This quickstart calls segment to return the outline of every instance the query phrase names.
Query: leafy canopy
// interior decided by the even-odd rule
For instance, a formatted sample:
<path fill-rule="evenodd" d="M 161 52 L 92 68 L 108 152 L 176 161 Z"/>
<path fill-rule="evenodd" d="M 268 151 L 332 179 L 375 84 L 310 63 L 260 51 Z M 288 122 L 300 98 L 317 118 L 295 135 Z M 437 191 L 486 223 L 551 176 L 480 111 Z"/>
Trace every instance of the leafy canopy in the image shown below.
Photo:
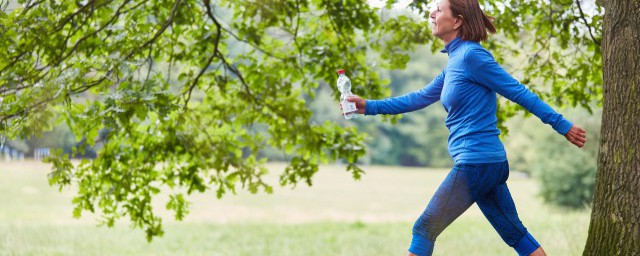
<path fill-rule="evenodd" d="M 100 147 L 97 158 L 76 163 L 59 153 L 48 159 L 54 166 L 49 178 L 51 185 L 76 187 L 74 215 L 79 217 L 83 211 L 98 212 L 109 227 L 118 219 L 128 218 L 134 227 L 145 229 L 148 240 L 163 233 L 161 221 L 150 203 L 163 189 L 170 194 L 166 208 L 173 210 L 178 220 L 188 213 L 186 194 L 214 189 L 219 197 L 240 188 L 256 193 L 261 190 L 271 193 L 272 187 L 263 180 L 266 171 L 260 152 L 264 147 L 276 147 L 291 159 L 280 177 L 280 184 L 294 186 L 302 181 L 310 185 L 320 163 L 341 159 L 356 179 L 364 172 L 356 164 L 364 154 L 363 134 L 335 123 L 313 123 L 305 99 L 312 99 L 317 86 L 332 86 L 336 99 L 335 70 L 344 67 L 352 80 L 354 93 L 367 98 L 382 98 L 389 94 L 388 82 L 377 74 L 382 69 L 403 69 L 411 51 L 428 44 L 435 51 L 443 45 L 431 35 L 426 19 L 428 1 L 414 1 L 409 7 L 413 12 L 391 12 L 391 7 L 396 1 L 389 0 L 383 8 L 375 8 L 362 0 L 219 0 L 215 1 L 173 0 L 115 0 L 20 0 L 18 5 L 3 3 L 0 20 L 0 133 L 10 138 L 35 136 L 64 121 L 79 139 L 91 146 Z M 523 67 L 526 82 L 553 83 L 552 91 L 539 93 L 544 97 L 585 107 L 593 97 L 601 98 L 601 54 L 598 46 L 601 35 L 601 9 L 597 7 L 585 15 L 579 2 L 518 0 L 502 2 L 481 1 L 485 9 L 497 18 L 500 36 L 487 43 L 499 60 L 514 54 L 525 54 L 531 58 Z M 503 119 L 514 112 L 502 111 Z M 524 37 L 525 45 L 514 44 Z"/>

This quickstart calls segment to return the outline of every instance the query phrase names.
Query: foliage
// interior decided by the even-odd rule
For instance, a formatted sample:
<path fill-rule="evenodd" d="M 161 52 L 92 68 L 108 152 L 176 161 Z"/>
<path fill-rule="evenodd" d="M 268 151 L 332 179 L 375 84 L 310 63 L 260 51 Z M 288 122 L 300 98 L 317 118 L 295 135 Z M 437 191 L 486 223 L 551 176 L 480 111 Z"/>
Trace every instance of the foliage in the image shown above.
<path fill-rule="evenodd" d="M 581 208 L 590 206 L 593 200 L 593 193 L 595 181 L 596 167 L 597 169 L 595 154 L 566 154 L 555 155 L 559 158 L 563 156 L 563 159 L 554 161 L 554 159 L 541 159 L 537 174 L 540 176 L 541 189 L 540 193 L 545 201 L 560 206 L 574 208 Z"/>
<path fill-rule="evenodd" d="M 359 131 L 363 131 L 368 135 L 367 146 L 367 155 L 371 163 L 389 165 L 444 167 L 450 167 L 452 162 L 447 149 L 447 140 L 449 132 L 444 125 L 446 114 L 440 103 L 436 103 L 426 109 L 402 115 L 396 124 L 385 122 L 383 118 L 364 118 L 357 121 Z M 392 92 L 392 96 L 396 96 L 420 89 L 430 82 L 442 69 L 446 63 L 446 54 L 432 54 L 428 48 L 424 47 L 411 54 L 412 59 L 403 70 L 394 70 L 389 72 L 390 87 Z"/>
<path fill-rule="evenodd" d="M 548 129 L 538 129 L 530 127 L 541 126 L 541 123 L 533 118 L 524 120 L 520 117 L 511 119 L 508 123 L 510 127 L 519 129 L 517 133 L 512 133 L 506 141 L 507 151 L 516 153 L 509 157 L 512 169 L 530 174 L 538 179 L 540 183 L 540 194 L 545 202 L 564 207 L 573 208 L 582 208 L 591 204 L 592 200 L 597 166 L 598 144 L 600 140 L 601 109 L 594 108 L 594 115 L 589 114 L 585 110 L 575 109 L 568 111 L 569 115 L 587 131 L 587 137 L 588 141 L 582 149 L 574 148 L 568 148 L 566 140 Z M 531 129 L 522 129 L 529 126 Z"/>
<path fill-rule="evenodd" d="M 322 83 L 333 84 L 336 68 L 345 68 L 355 87 L 353 92 L 367 98 L 381 98 L 388 95 L 387 82 L 379 76 L 380 69 L 403 69 L 408 60 L 408 53 L 419 45 L 430 44 L 433 51 L 441 46 L 427 28 L 427 22 L 412 15 L 388 15 L 388 11 L 372 7 L 362 0 L 274 0 L 270 1 L 120 0 L 52 1 L 20 0 L 21 7 L 10 10 L 4 5 L 0 17 L 0 132 L 10 138 L 23 138 L 47 131 L 62 121 L 69 126 L 78 140 L 85 138 L 90 145 L 98 143 L 103 145 L 96 160 L 72 164 L 66 155 L 60 153 L 49 159 L 55 168 L 49 178 L 52 185 L 77 188 L 75 216 L 85 211 L 102 213 L 104 223 L 111 226 L 120 218 L 128 218 L 133 226 L 145 229 L 149 240 L 162 233 L 162 222 L 149 202 L 162 190 L 171 190 L 173 200 L 167 205 L 180 219 L 188 210 L 184 195 L 213 189 L 219 197 L 240 187 L 252 192 L 271 191 L 272 187 L 263 180 L 265 159 L 258 154 L 266 146 L 278 148 L 289 156 L 290 162 L 280 177 L 280 185 L 311 184 L 320 163 L 343 158 L 355 179 L 364 172 L 355 164 L 365 153 L 363 146 L 364 136 L 353 127 L 344 127 L 332 122 L 314 123 L 304 100 L 315 98 L 314 90 Z M 539 77 L 554 84 L 553 90 L 541 95 L 583 106 L 593 97 L 600 97 L 601 63 L 599 44 L 601 21 L 598 8 L 595 15 L 584 15 L 572 1 L 549 3 L 523 0 L 504 2 L 483 2 L 484 8 L 498 18 L 498 27 L 508 40 L 487 42 L 499 61 L 512 54 L 535 53 L 526 67 L 528 77 Z M 512 41 L 528 35 L 528 43 L 515 51 Z M 424 14 L 426 1 L 414 1 L 410 7 Z M 513 113 L 507 107 L 500 112 L 501 120 Z M 385 9 L 397 1 L 389 0 Z"/>
<path fill-rule="evenodd" d="M 603 8 L 593 1 L 585 0 L 538 1 L 532 0 L 518 0 L 516 1 L 480 1 L 486 11 L 495 17 L 499 36 L 488 42 L 487 46 L 492 52 L 499 63 L 507 62 L 515 57 L 525 58 L 521 63 L 513 65 L 513 69 L 522 71 L 517 78 L 530 89 L 555 106 L 578 106 L 592 111 L 594 100 L 600 107 L 603 99 L 602 54 L 601 49 Z M 501 100 L 498 115 L 500 128 L 507 134 L 508 130 L 503 123 L 523 108 L 513 103 Z M 422 1 L 413 1 L 417 4 Z"/>
<path fill-rule="evenodd" d="M 282 185 L 311 184 L 320 163 L 343 158 L 355 179 L 364 172 L 355 164 L 364 153 L 362 136 L 352 127 L 343 128 L 334 123 L 312 123 L 304 98 L 312 98 L 319 81 L 334 82 L 336 68 L 346 68 L 355 86 L 355 93 L 378 99 L 388 93 L 374 67 L 401 68 L 408 58 L 406 52 L 432 38 L 424 23 L 408 17 L 382 18 L 379 11 L 363 1 L 200 1 L 186 0 L 164 1 L 96 1 L 20 1 L 22 7 L 0 13 L 1 44 L 0 91 L 2 98 L 0 109 L 0 131 L 11 138 L 25 137 L 51 129 L 56 123 L 66 122 L 78 139 L 85 137 L 87 142 L 104 144 L 96 159 L 73 164 L 64 154 L 57 154 L 49 160 L 55 168 L 50 177 L 51 185 L 77 187 L 74 215 L 80 216 L 83 211 L 100 212 L 109 227 L 119 218 L 128 218 L 134 227 L 145 228 L 148 240 L 162 233 L 161 221 L 150 204 L 152 198 L 163 189 L 172 190 L 174 200 L 166 207 L 176 212 L 178 219 L 187 211 L 183 195 L 213 189 L 219 197 L 240 187 L 254 193 L 273 190 L 262 178 L 267 171 L 257 153 L 267 145 L 278 148 L 290 156 L 291 161 L 279 178 Z M 266 132 L 256 132 L 254 126 L 266 126 Z M 106 136 L 98 136 L 101 130 L 110 131 Z"/>
<path fill-rule="evenodd" d="M 346 121 L 340 115 L 340 111 L 336 104 L 335 100 L 330 94 L 332 85 L 318 87 L 315 99 L 310 102 L 309 107 L 313 113 L 312 119 L 317 122 L 328 121 L 358 128 L 359 133 L 366 134 L 365 142 L 367 154 L 359 160 L 365 164 L 441 167 L 450 167 L 452 163 L 447 150 L 447 143 L 448 131 L 442 122 L 446 116 L 444 109 L 437 103 L 427 109 L 404 115 L 395 123 L 387 122 L 387 116 L 365 117 Z M 402 70 L 381 71 L 380 76 L 391 81 L 389 85 L 392 96 L 401 95 L 408 92 L 421 89 L 437 75 L 446 64 L 446 55 L 441 53 L 435 54 L 424 46 L 409 54 L 411 61 L 406 64 L 406 68 Z M 276 153 L 271 154 L 278 157 Z"/>

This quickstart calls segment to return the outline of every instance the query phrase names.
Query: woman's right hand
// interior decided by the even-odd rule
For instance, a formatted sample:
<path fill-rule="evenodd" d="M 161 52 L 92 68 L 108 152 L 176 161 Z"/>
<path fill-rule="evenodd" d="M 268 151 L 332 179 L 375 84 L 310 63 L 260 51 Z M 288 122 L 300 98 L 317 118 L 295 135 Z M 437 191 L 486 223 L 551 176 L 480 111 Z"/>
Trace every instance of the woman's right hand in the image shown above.
<path fill-rule="evenodd" d="M 366 105 L 366 100 L 356 95 L 351 96 L 347 97 L 347 101 L 356 103 L 357 113 L 359 114 L 363 114 L 365 113 Z"/>

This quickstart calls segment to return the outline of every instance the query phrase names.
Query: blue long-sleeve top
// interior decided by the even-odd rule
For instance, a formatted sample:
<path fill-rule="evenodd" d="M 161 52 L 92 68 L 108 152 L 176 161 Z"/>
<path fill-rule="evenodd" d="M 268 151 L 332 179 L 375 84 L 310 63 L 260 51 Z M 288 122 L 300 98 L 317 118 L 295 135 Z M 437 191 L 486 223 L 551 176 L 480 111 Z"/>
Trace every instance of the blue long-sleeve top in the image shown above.
<path fill-rule="evenodd" d="M 458 37 L 446 45 L 442 53 L 448 53 L 449 60 L 444 70 L 432 82 L 422 89 L 401 96 L 378 100 L 366 100 L 366 106 L 365 115 L 388 114 L 398 114 L 413 111 L 424 108 L 435 102 L 440 100 L 448 114 L 445 123 L 450 132 L 448 139 L 448 150 L 455 163 L 488 163 L 505 161 L 507 159 L 503 144 L 498 137 L 500 133 L 497 127 L 497 93 L 520 105 L 539 118 L 546 124 L 551 125 L 555 131 L 563 135 L 567 133 L 573 124 L 564 118 L 545 103 L 540 98 L 511 76 L 496 62 L 491 54 L 478 43 L 470 41 L 463 41 Z"/>

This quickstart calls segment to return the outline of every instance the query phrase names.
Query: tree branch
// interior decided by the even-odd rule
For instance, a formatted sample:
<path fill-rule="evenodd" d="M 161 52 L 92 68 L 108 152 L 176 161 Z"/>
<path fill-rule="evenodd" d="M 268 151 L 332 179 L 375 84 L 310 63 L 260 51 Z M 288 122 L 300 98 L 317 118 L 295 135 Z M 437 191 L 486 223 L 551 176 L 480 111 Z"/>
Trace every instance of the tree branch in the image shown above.
<path fill-rule="evenodd" d="M 590 36 L 594 43 L 595 43 L 600 46 L 601 44 L 601 42 L 595 38 L 592 32 L 592 28 L 589 24 L 581 7 L 580 0 L 576 0 L 576 4 L 579 10 L 580 14 L 580 16 L 588 30 Z"/>
<path fill-rule="evenodd" d="M 177 9 L 178 4 L 182 0 L 177 0 L 174 5 L 171 15 L 159 31 L 154 36 L 154 37 L 138 48 L 130 52 L 124 59 L 127 59 L 134 55 L 138 50 L 144 48 L 155 41 L 166 29 L 172 21 Z M 63 58 L 58 60 L 56 66 L 70 56 L 76 49 L 80 42 L 91 36 L 95 35 L 106 27 L 111 23 L 121 14 L 120 11 L 130 1 L 127 0 L 118 8 L 115 15 L 102 27 L 93 33 L 79 40 L 71 51 Z M 113 71 L 113 67 L 108 70 L 106 74 L 99 79 L 93 82 L 85 84 L 77 88 L 71 89 L 71 93 L 76 94 L 83 92 L 103 82 Z M 27 113 L 33 109 L 55 99 L 53 98 L 46 98 L 13 114 L 1 117 L 0 121 L 7 120 L 22 114 Z M 48 69 L 47 72 L 38 78 L 39 81 L 42 78 L 47 75 L 50 69 Z M 26 85 L 21 88 L 30 87 Z"/>
<path fill-rule="evenodd" d="M 170 17 L 165 22 L 158 32 L 149 40 L 139 47 L 130 52 L 124 59 L 127 59 L 134 55 L 139 49 L 143 49 L 148 46 L 155 42 L 159 37 L 166 29 L 172 22 L 177 10 L 177 7 L 181 0 L 177 0 L 174 4 Z M 102 78 L 94 82 L 75 89 L 73 93 L 78 93 L 83 92 L 105 80 L 113 72 L 113 68 L 111 68 Z M 117 10 L 119 10 L 129 1 L 127 1 Z"/>
<path fill-rule="evenodd" d="M 339 27 L 333 18 L 329 13 L 336 11 L 332 8 L 330 3 L 326 5 L 327 11 L 322 15 L 326 15 L 330 21 L 331 26 L 336 34 L 339 40 L 337 41 L 342 42 L 347 42 L 347 41 L 339 28 Z M 347 47 L 343 44 L 338 43 L 338 46 L 342 52 L 346 52 L 348 51 Z"/>
<path fill-rule="evenodd" d="M 153 44 L 151 44 L 149 48 L 148 59 L 149 65 L 147 74 L 145 79 L 145 83 L 147 82 L 150 76 L 151 71 L 153 67 L 153 60 L 152 56 L 153 48 Z"/>
<path fill-rule="evenodd" d="M 232 31 L 231 30 L 226 28 L 219 23 L 213 14 L 210 7 L 210 2 L 209 0 L 205 0 L 204 2 L 205 6 L 207 9 L 207 14 L 212 21 L 224 31 L 228 33 L 235 39 L 239 41 L 247 44 L 251 46 L 257 50 L 265 54 L 270 57 L 283 61 L 286 61 L 286 58 L 278 56 L 274 54 L 263 49 L 257 45 L 247 40 L 241 38 Z"/>
<path fill-rule="evenodd" d="M 245 43 L 248 44 L 256 49 L 261 52 L 265 54 L 270 57 L 283 61 L 287 60 L 286 59 L 282 57 L 276 55 L 263 49 L 257 45 L 250 42 L 244 39 L 242 39 L 240 38 L 229 29 L 223 27 L 222 29 L 226 32 L 227 32 L 233 37 L 237 40 Z"/>
<path fill-rule="evenodd" d="M 78 9 L 78 10 L 62 19 L 58 24 L 57 28 L 54 29 L 55 32 L 58 32 L 63 29 L 66 24 L 73 19 L 82 12 L 88 7 L 91 6 L 92 8 L 92 13 L 95 6 L 95 0 L 91 0 L 90 2 Z M 101 5 L 105 5 L 109 3 L 110 2 L 106 2 Z"/>
<path fill-rule="evenodd" d="M 225 66 L 225 70 L 231 71 L 239 80 L 246 93 L 251 100 L 255 104 L 252 106 L 262 106 L 266 107 L 270 110 L 276 115 L 281 118 L 286 119 L 287 117 L 283 115 L 272 106 L 265 102 L 258 99 L 252 92 L 248 84 L 239 70 L 229 63 L 223 55 L 217 48 L 217 45 L 214 53 L 222 60 L 222 64 Z M 204 0 L 205 5 L 207 9 L 207 14 L 214 23 L 219 31 L 224 29 L 215 17 L 212 12 L 209 4 L 209 0 Z M 229 32 L 228 29 L 224 31 Z"/>
<path fill-rule="evenodd" d="M 74 29 L 70 29 L 68 34 L 65 39 L 64 42 L 61 47 L 59 56 L 61 57 L 64 53 L 67 48 L 67 46 L 69 39 L 79 31 L 83 27 L 88 23 L 89 19 L 96 9 L 92 4 L 91 12 L 87 15 L 82 23 Z M 64 27 L 65 24 L 62 24 L 60 28 Z M 61 30 L 56 31 L 57 32 Z M 100 7 L 99 5 L 98 8 Z"/>
<path fill-rule="evenodd" d="M 4 69 L 0 70 L 0 74 L 1 74 L 5 71 L 10 67 L 16 64 L 22 57 L 23 56 L 29 52 L 25 51 L 24 51 L 14 58 L 14 60 L 3 68 Z"/>
<path fill-rule="evenodd" d="M 10 2 L 11 1 L 4 2 L 6 1 L 2 0 L 0 2 L 0 9 L 2 12 L 6 12 L 6 10 Z M 2 141 L 2 143 L 0 143 L 1 144 L 5 141 Z M 1 150 L 1 145 L 0 148 Z"/>
<path fill-rule="evenodd" d="M 121 15 L 121 11 L 128 2 L 129 4 L 130 0 L 125 0 L 122 5 L 120 5 L 113 16 L 101 27 L 99 29 L 88 35 L 83 37 L 77 41 L 71 50 L 64 56 L 61 55 L 55 64 L 51 66 L 56 66 L 66 59 L 72 54 L 73 54 L 79 45 L 90 37 L 91 37 L 97 34 L 103 30 L 116 20 Z"/>
<path fill-rule="evenodd" d="M 191 97 L 192 91 L 196 86 L 199 79 L 205 72 L 207 68 L 211 63 L 213 59 L 214 59 L 218 52 L 217 49 L 216 49 L 213 54 L 209 57 L 206 63 L 195 78 L 194 80 L 188 89 L 187 97 L 186 97 L 185 101 L 184 108 L 186 108 L 189 101 Z"/>
<path fill-rule="evenodd" d="M 103 76 L 99 79 L 93 82 L 89 83 L 77 88 L 75 88 L 71 90 L 74 95 L 77 94 L 81 93 L 88 90 L 93 87 L 99 84 L 109 77 L 113 72 L 113 68 L 112 70 L 110 70 Z"/>
<path fill-rule="evenodd" d="M 205 6 L 208 17 L 213 21 L 216 26 L 216 30 L 217 34 L 214 43 L 214 50 L 212 55 L 208 59 L 206 63 L 194 80 L 188 89 L 187 97 L 185 100 L 184 108 L 186 109 L 188 103 L 191 97 L 192 91 L 196 86 L 199 79 L 204 73 L 208 67 L 215 57 L 215 56 L 219 54 L 219 49 L 218 51 L 219 44 L 222 34 L 222 27 L 213 14 L 209 1 L 205 0 Z"/>
<path fill-rule="evenodd" d="M 26 88 L 30 86 L 24 85 L 13 88 L 9 88 L 8 86 L 5 87 L 4 85 L 0 90 L 0 94 L 4 94 L 3 95 L 7 92 L 12 91 L 10 90 L 18 91 Z"/>
<path fill-rule="evenodd" d="M 170 16 L 160 29 L 151 39 L 146 42 L 141 46 L 137 49 L 142 49 L 146 47 L 154 42 L 158 39 L 173 21 L 175 15 L 177 11 L 177 8 L 179 4 L 182 0 L 175 1 L 175 2 L 171 12 Z M 124 58 L 127 59 L 134 55 L 137 51 L 135 49 Z"/>
<path fill-rule="evenodd" d="M 296 0 L 296 8 L 297 12 L 296 19 L 296 24 L 294 32 L 294 41 L 298 50 L 299 56 L 298 55 L 299 66 L 302 66 L 302 57 L 303 53 L 302 49 L 299 44 L 297 40 L 298 35 L 298 31 L 300 23 L 300 1 L 298 0 Z"/>
<path fill-rule="evenodd" d="M 25 113 L 29 113 L 34 109 L 45 104 L 54 99 L 55 98 L 49 97 L 46 98 L 32 105 L 22 109 L 12 114 L 6 116 L 2 116 L 2 119 L 0 119 L 0 122 L 4 122 L 14 117 L 21 115 Z"/>
<path fill-rule="evenodd" d="M 44 0 L 40 0 L 36 2 L 35 1 L 32 5 L 30 1 L 26 4 L 28 6 L 22 11 L 20 16 L 24 16 L 30 9 L 46 1 Z"/>
<path fill-rule="evenodd" d="M 243 86 L 251 98 L 256 99 L 252 94 L 248 85 L 240 72 L 227 62 L 223 55 L 219 52 L 218 48 L 219 38 L 221 35 L 221 31 L 223 28 L 213 14 L 209 4 L 209 0 L 204 0 L 207 11 L 208 17 L 213 21 L 216 26 L 218 33 L 214 51 L 214 55 L 217 54 L 222 61 L 226 68 L 236 75 L 240 80 Z M 225 31 L 230 33 L 229 31 L 225 30 Z"/>
<path fill-rule="evenodd" d="M 124 13 L 122 14 L 127 13 L 132 10 L 136 9 L 142 5 L 147 3 L 149 1 L 142 1 L 137 4 L 121 12 Z"/>
<path fill-rule="evenodd" d="M 301 46 L 297 39 L 298 39 L 298 35 L 300 22 L 300 1 L 296 0 L 295 26 L 293 31 L 287 28 L 287 29 L 283 28 L 283 30 L 292 35 L 292 39 L 296 47 L 297 52 L 297 56 L 293 57 L 297 59 L 297 67 L 295 64 L 294 66 L 299 72 L 304 73 L 301 67 L 303 66 L 303 51 Z M 292 13 L 288 13 L 288 16 L 292 25 L 294 22 L 294 18 Z"/>

